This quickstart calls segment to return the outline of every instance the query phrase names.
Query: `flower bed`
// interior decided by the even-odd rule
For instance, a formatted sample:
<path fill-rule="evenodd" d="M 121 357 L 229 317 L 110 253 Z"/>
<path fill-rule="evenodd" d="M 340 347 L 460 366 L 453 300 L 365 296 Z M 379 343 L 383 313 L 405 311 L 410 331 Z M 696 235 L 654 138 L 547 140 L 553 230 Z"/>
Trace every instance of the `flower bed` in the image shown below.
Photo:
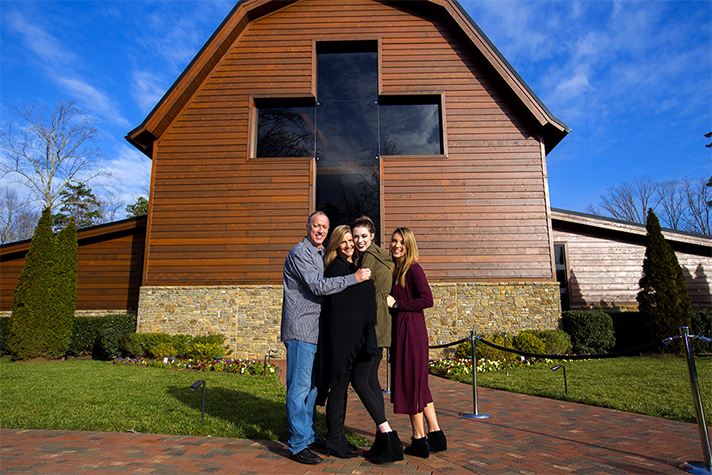
<path fill-rule="evenodd" d="M 271 364 L 267 362 L 266 373 L 264 362 L 256 360 L 238 360 L 218 358 L 198 359 L 163 359 L 123 358 L 118 357 L 113 360 L 114 364 L 130 365 L 174 369 L 185 369 L 197 371 L 219 372 L 234 373 L 252 375 L 271 375 L 276 373 L 275 367 Z"/>

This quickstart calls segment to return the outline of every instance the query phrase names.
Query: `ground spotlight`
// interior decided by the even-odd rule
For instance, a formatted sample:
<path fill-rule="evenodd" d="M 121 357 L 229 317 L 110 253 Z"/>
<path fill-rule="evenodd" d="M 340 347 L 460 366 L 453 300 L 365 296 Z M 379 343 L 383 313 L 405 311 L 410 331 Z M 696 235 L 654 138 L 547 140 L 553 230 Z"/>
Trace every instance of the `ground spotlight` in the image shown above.
<path fill-rule="evenodd" d="M 201 423 L 205 422 L 204 421 L 205 396 L 206 386 L 206 381 L 204 380 L 198 380 L 190 386 L 190 389 L 195 390 L 196 390 L 202 385 L 203 390 L 202 393 L 201 419 Z"/>

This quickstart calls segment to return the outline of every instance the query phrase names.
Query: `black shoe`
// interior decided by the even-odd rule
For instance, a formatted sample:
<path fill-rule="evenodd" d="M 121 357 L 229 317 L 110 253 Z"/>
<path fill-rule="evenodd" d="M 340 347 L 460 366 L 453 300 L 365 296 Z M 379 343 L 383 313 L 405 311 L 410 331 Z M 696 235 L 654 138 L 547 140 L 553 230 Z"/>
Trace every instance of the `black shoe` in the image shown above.
<path fill-rule="evenodd" d="M 292 457 L 297 461 L 301 463 L 306 464 L 314 465 L 320 463 L 323 459 L 317 455 L 307 448 L 306 448 L 296 454 L 293 454 Z"/>
<path fill-rule="evenodd" d="M 347 459 L 354 458 L 358 456 L 358 454 L 352 451 L 348 450 L 339 450 L 332 448 L 326 447 L 326 455 L 332 455 L 342 459 Z"/>
<path fill-rule="evenodd" d="M 410 446 L 404 449 L 404 453 L 408 455 L 416 456 L 422 458 L 428 458 L 430 453 L 430 448 L 429 443 L 427 437 L 417 439 L 413 438 L 412 437 Z"/>
<path fill-rule="evenodd" d="M 428 440 L 430 448 L 431 453 L 438 452 L 447 450 L 447 441 L 445 436 L 442 430 L 437 431 L 428 433 Z"/>
<path fill-rule="evenodd" d="M 386 445 L 386 434 L 379 431 L 377 431 L 375 436 L 374 441 L 370 449 L 364 452 L 364 457 L 369 459 L 387 450 Z"/>
<path fill-rule="evenodd" d="M 379 454 L 372 454 L 371 462 L 375 464 L 380 464 L 404 460 L 403 451 L 403 447 L 396 431 L 392 431 L 384 434 L 385 436 L 385 440 L 384 447 Z"/>
<path fill-rule="evenodd" d="M 308 447 L 309 449 L 317 451 L 323 453 L 325 453 L 327 449 L 325 441 L 319 437 L 317 437 Z"/>

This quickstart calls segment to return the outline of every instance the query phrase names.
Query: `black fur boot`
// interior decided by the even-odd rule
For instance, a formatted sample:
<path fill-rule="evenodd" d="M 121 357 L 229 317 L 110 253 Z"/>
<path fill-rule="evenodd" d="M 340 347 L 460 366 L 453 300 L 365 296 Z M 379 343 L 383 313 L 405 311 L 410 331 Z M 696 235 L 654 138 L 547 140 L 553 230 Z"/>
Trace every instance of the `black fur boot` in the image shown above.
<path fill-rule="evenodd" d="M 386 451 L 387 450 L 386 443 L 386 433 L 381 432 L 377 430 L 374 441 L 370 449 L 364 452 L 364 457 L 369 459 Z"/>
<path fill-rule="evenodd" d="M 438 452 L 447 450 L 447 441 L 445 436 L 442 430 L 437 431 L 428 433 L 428 440 L 430 447 L 430 452 Z"/>
<path fill-rule="evenodd" d="M 430 453 L 430 448 L 429 443 L 427 437 L 417 439 L 413 438 L 412 437 L 410 446 L 404 449 L 404 453 L 409 455 L 416 456 L 422 458 L 428 458 Z"/>
<path fill-rule="evenodd" d="M 380 464 L 397 461 L 400 461 L 404 459 L 403 452 L 403 447 L 396 430 L 382 434 L 385 438 L 384 449 L 378 454 L 371 454 L 371 462 L 375 464 Z"/>

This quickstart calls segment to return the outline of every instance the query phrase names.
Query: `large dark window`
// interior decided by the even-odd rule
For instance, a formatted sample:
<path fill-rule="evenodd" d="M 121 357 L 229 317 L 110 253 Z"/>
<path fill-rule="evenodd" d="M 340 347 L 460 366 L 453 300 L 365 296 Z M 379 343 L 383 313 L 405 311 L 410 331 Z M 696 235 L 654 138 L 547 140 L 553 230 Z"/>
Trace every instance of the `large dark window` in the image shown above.
<path fill-rule="evenodd" d="M 323 42 L 317 44 L 317 101 L 298 99 L 263 99 L 255 101 L 258 113 L 256 157 L 315 157 L 317 161 L 316 207 L 328 213 L 332 227 L 350 222 L 361 215 L 369 215 L 378 226 L 380 219 L 380 191 L 379 156 L 384 155 L 437 155 L 443 153 L 440 96 L 379 96 L 377 42 L 373 41 L 354 42 Z"/>
<path fill-rule="evenodd" d="M 328 214 L 333 227 L 339 224 L 349 223 L 363 214 L 371 217 L 377 225 L 380 217 L 379 207 L 380 201 L 379 185 L 380 181 L 378 158 L 378 61 L 375 41 L 352 43 L 321 43 L 317 45 L 317 126 L 319 131 L 318 140 L 316 195 L 316 206 Z"/>

